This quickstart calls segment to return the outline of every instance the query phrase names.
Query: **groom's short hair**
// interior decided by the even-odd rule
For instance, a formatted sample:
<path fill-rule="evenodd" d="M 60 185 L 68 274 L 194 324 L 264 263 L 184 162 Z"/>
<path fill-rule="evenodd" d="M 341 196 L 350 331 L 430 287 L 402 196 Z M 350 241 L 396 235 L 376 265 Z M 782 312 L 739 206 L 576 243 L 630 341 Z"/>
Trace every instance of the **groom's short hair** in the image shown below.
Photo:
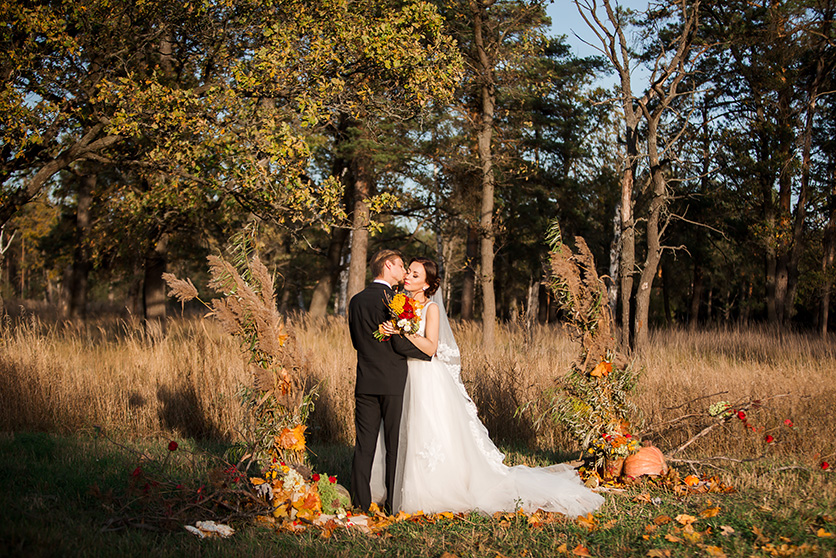
<path fill-rule="evenodd" d="M 382 249 L 374 255 L 370 263 L 371 272 L 374 279 L 383 276 L 384 266 L 387 261 L 392 261 L 396 259 L 401 259 L 403 262 L 403 255 L 398 250 Z"/>

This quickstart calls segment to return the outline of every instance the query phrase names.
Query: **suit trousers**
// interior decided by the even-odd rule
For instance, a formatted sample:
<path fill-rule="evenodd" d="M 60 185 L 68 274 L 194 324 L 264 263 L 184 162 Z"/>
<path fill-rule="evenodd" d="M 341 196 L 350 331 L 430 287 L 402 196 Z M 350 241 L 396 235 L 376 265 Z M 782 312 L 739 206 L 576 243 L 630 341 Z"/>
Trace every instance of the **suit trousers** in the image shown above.
<path fill-rule="evenodd" d="M 353 505 L 368 512 L 371 502 L 371 491 L 370 487 L 371 473 L 381 422 L 383 422 L 383 432 L 386 449 L 385 470 L 385 483 L 387 491 L 385 509 L 386 513 L 392 513 L 396 464 L 397 460 L 399 432 L 403 405 L 403 394 L 355 394 L 355 425 L 356 435 L 351 477 L 351 497 Z"/>

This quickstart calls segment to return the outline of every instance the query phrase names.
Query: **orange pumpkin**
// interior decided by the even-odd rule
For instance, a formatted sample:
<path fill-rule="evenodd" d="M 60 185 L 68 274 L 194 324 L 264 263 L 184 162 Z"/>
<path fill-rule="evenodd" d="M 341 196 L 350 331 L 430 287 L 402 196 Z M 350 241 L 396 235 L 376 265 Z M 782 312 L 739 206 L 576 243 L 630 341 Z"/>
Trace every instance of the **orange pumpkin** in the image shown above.
<path fill-rule="evenodd" d="M 629 456 L 625 460 L 623 470 L 624 475 L 635 478 L 644 475 L 656 476 L 665 474 L 668 468 L 663 455 L 659 449 L 653 446 L 646 446 L 641 448 L 635 453 Z"/>

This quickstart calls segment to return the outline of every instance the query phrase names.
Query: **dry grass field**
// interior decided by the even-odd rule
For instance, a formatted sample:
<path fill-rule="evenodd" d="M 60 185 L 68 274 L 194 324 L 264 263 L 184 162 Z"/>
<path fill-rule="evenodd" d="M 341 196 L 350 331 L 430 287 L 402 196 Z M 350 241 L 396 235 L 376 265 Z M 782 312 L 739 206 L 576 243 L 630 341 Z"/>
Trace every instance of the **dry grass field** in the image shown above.
<path fill-rule="evenodd" d="M 197 318 L 170 320 L 165 334 L 145 331 L 139 323 L 114 319 L 84 324 L 48 321 L 27 312 L 15 318 L 4 317 L 0 330 L 0 431 L 29 430 L 71 432 L 95 425 L 133 437 L 174 435 L 233 440 L 242 417 L 239 389 L 249 381 L 244 358 L 234 340 L 221 332 L 214 322 Z M 633 358 L 633 366 L 641 372 L 634 400 L 641 413 L 636 422 L 663 451 L 672 451 L 709 423 L 708 405 L 722 399 L 738 406 L 755 400 L 747 415 L 754 431 L 735 421 L 701 438 L 676 457 L 786 457 L 810 467 L 833 456 L 836 416 L 832 410 L 836 395 L 832 377 L 836 368 L 836 340 L 758 328 L 701 331 L 667 330 L 655 332 L 649 349 Z M 547 419 L 534 426 L 549 401 L 548 391 L 567 369 L 577 350 L 556 326 L 541 326 L 528 333 L 512 324 L 500 326 L 497 345 L 486 351 L 481 348 L 479 324 L 465 323 L 454 325 L 463 355 L 463 378 L 493 436 L 501 442 L 564 452 L 576 449 L 558 426 Z M 303 317 L 290 320 L 290 329 L 302 348 L 310 385 L 318 384 L 319 395 L 309 434 L 319 442 L 350 443 L 353 437 L 353 386 L 355 358 L 343 318 L 314 321 Z M 525 412 L 515 413 L 524 403 L 530 403 Z"/>
<path fill-rule="evenodd" d="M 238 535 L 213 544 L 195 540 L 181 529 L 163 533 L 134 529 L 105 532 L 102 526 L 150 513 L 140 506 L 114 508 L 113 501 L 134 503 L 131 480 L 138 463 L 152 468 L 145 455 L 157 455 L 164 468 L 169 440 L 179 440 L 184 468 L 170 472 L 193 491 L 204 481 L 200 456 L 220 451 L 235 439 L 243 418 L 239 390 L 250 381 L 240 347 L 213 322 L 192 318 L 170 320 L 166 333 L 145 331 L 140 323 L 111 319 L 83 324 L 63 323 L 27 313 L 0 319 L 0 479 L 9 489 L 0 496 L 0 556 L 64 555 L 88 556 L 189 555 L 216 556 L 438 556 L 446 552 L 459 556 L 556 556 L 579 545 L 595 556 L 835 556 L 836 548 L 836 488 L 820 463 L 834 460 L 833 370 L 836 364 L 836 340 L 758 328 L 689 332 L 677 330 L 656 331 L 649 348 L 632 362 L 641 373 L 634 398 L 644 436 L 669 453 L 718 420 L 708 416 L 709 405 L 722 400 L 746 411 L 746 422 L 733 417 L 675 455 L 678 472 L 717 475 L 734 493 L 678 495 L 666 488 L 643 483 L 608 492 L 593 529 L 570 520 L 534 529 L 524 520 L 507 524 L 476 515 L 437 524 L 396 524 L 382 537 L 358 537 L 349 532 L 330 537 L 273 534 L 249 522 L 236 523 Z M 478 324 L 454 325 L 463 353 L 463 376 L 483 418 L 510 463 L 544 464 L 569 457 L 577 449 L 561 429 L 547 419 L 536 429 L 535 421 L 548 406 L 548 391 L 568 368 L 576 350 L 558 327 L 539 327 L 530 333 L 509 324 L 499 327 L 496 347 L 482 351 Z M 354 357 L 344 320 L 294 318 L 289 325 L 302 350 L 310 385 L 319 385 L 317 408 L 309 421 L 313 466 L 348 479 L 352 435 Z M 698 518 L 694 541 L 685 541 L 678 522 L 657 526 L 658 517 L 677 518 Z M 93 427 L 100 426 L 115 445 L 104 440 Z"/>

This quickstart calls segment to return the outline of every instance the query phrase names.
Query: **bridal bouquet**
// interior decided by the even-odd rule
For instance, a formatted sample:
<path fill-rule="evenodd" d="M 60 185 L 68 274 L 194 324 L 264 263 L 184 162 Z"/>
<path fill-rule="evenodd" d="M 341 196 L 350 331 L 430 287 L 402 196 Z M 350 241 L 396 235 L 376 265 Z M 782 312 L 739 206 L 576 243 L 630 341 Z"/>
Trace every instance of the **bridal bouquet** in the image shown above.
<path fill-rule="evenodd" d="M 399 331 L 402 334 L 410 334 L 418 331 L 422 314 L 423 305 L 403 293 L 398 293 L 387 301 L 387 307 L 392 317 L 391 322 Z M 390 338 L 379 329 L 374 332 L 375 338 L 382 342 Z"/>

